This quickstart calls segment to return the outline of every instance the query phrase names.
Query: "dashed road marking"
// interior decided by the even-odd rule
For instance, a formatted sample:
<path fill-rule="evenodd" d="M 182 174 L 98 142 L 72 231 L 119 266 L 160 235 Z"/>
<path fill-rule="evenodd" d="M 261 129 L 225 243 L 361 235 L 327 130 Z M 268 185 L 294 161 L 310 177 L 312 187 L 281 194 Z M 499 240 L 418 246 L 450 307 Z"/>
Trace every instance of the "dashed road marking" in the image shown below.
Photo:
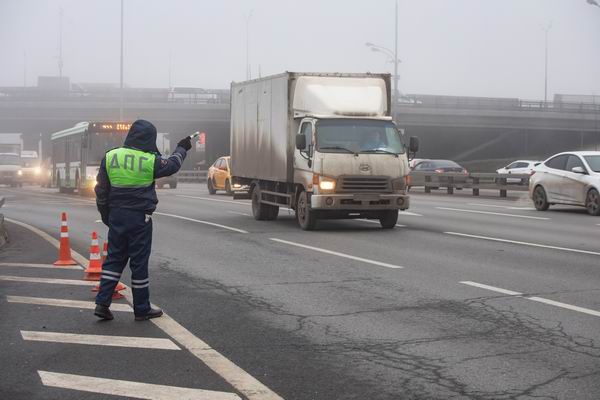
<path fill-rule="evenodd" d="M 464 237 L 507 243 L 521 245 L 550 249 L 564 251 L 586 254 L 600 256 L 600 252 L 595 252 L 591 251 L 548 245 L 527 242 L 511 240 L 507 239 L 497 238 L 475 235 L 468 234 L 455 232 L 444 232 L 445 234 Z"/>
<path fill-rule="evenodd" d="M 76 265 L 70 266 L 56 266 L 52 264 L 44 264 L 22 263 L 0 263 L 0 267 L 7 267 L 40 268 L 51 269 L 74 270 L 81 270 L 81 267 Z"/>
<path fill-rule="evenodd" d="M 467 285 L 484 289 L 512 296 L 520 297 L 525 299 L 550 305 L 598 317 L 600 317 L 600 311 L 590 309 L 572 305 L 548 299 L 535 296 L 528 296 L 522 293 L 501 288 L 492 286 L 470 281 L 461 281 L 460 283 Z"/>
<path fill-rule="evenodd" d="M 408 216 L 412 216 L 421 217 L 424 215 L 408 211 L 400 211 L 399 214 L 399 216 L 405 215 Z"/>
<path fill-rule="evenodd" d="M 436 207 L 436 209 L 443 210 L 460 212 L 480 214 L 492 215 L 508 217 L 528 219 L 543 220 L 550 220 L 550 218 L 544 217 L 538 217 L 522 215 L 503 213 L 492 212 L 486 211 L 473 210 L 442 207 Z"/>
<path fill-rule="evenodd" d="M 21 331 L 22 340 L 31 341 L 51 342 L 62 343 L 77 344 L 105 346 L 152 349 L 173 350 L 182 350 L 174 343 L 170 339 L 160 338 L 134 337 L 128 336 L 93 335 L 94 334 L 81 334 L 39 331 Z"/>
<path fill-rule="evenodd" d="M 355 219 L 358 221 L 372 223 L 379 224 L 380 226 L 380 222 L 378 220 L 360 219 Z M 397 227 L 406 227 L 406 225 L 398 224 L 394 225 Z"/>
<path fill-rule="evenodd" d="M 238 215 L 247 216 L 251 216 L 250 214 L 241 212 L 233 211 L 228 211 L 228 213 Z"/>
<path fill-rule="evenodd" d="M 82 301 L 62 299 L 19 296 L 15 296 L 7 295 L 6 298 L 8 303 L 15 303 L 30 304 L 48 306 L 53 306 L 86 309 L 94 309 L 96 305 L 94 302 L 88 301 Z M 133 312 L 133 310 L 129 304 L 115 303 L 113 302 L 110 308 L 112 311 L 127 312 Z"/>
<path fill-rule="evenodd" d="M 240 400 L 239 396 L 233 393 L 220 392 L 216 391 L 160 385 L 120 380 L 100 378 L 80 375 L 67 374 L 44 371 L 37 371 L 43 383 L 46 386 L 96 393 L 141 399 L 156 400 L 187 399 L 185 400 Z"/>
<path fill-rule="evenodd" d="M 4 275 L 0 275 L 0 280 L 21 282 L 36 283 L 58 284 L 67 285 L 90 286 L 96 286 L 98 282 L 92 281 L 76 280 L 66 279 L 48 278 L 30 277 L 14 276 Z"/>
<path fill-rule="evenodd" d="M 251 205 L 250 203 L 231 200 L 226 200 L 213 198 L 196 196 L 184 195 L 174 195 L 177 197 L 194 199 L 208 201 L 219 202 L 233 204 L 247 206 Z"/>
<path fill-rule="evenodd" d="M 347 254 L 329 250 L 317 247 L 311 246 L 289 241 L 275 238 L 270 238 L 270 240 L 280 243 L 298 247 L 320 252 L 357 261 L 389 268 L 398 269 L 405 267 L 400 266 L 368 259 Z"/>
<path fill-rule="evenodd" d="M 217 227 L 224 229 L 246 234 L 248 231 L 216 223 L 202 220 L 199 220 L 178 215 L 159 212 L 154 212 L 155 215 L 159 215 L 166 216 L 170 217 L 198 223 L 207 225 Z"/>
<path fill-rule="evenodd" d="M 483 207 L 501 208 L 505 209 L 516 210 L 520 210 L 535 211 L 536 209 L 532 207 L 520 207 L 514 206 L 496 205 L 492 204 L 472 203 L 468 203 L 468 205 Z"/>

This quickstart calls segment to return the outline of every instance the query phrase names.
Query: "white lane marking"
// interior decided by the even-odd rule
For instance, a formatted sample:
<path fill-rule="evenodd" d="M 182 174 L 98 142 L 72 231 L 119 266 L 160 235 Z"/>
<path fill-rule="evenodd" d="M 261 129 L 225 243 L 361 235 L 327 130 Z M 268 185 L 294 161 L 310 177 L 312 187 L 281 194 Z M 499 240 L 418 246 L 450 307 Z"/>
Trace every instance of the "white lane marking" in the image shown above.
<path fill-rule="evenodd" d="M 270 238 L 270 240 L 280 243 L 294 246 L 316 251 L 324 253 L 358 261 L 366 263 L 380 266 L 390 268 L 397 269 L 404 268 L 401 266 L 395 265 L 377 261 L 354 256 L 347 254 L 316 247 L 293 242 L 275 238 Z"/>
<path fill-rule="evenodd" d="M 399 216 L 405 215 L 410 216 L 414 216 L 421 217 L 424 215 L 408 211 L 400 211 L 399 214 Z"/>
<path fill-rule="evenodd" d="M 44 239 L 57 248 L 59 248 L 59 241 L 41 230 L 33 226 L 26 223 L 8 218 L 5 218 L 6 221 L 16 224 L 25 228 L 35 233 Z M 72 257 L 75 261 L 81 265 L 87 265 L 88 261 L 85 257 L 73 251 L 72 252 Z M 84 268 L 80 266 L 80 269 L 84 269 Z"/>
<path fill-rule="evenodd" d="M 207 221 L 199 220 L 178 215 L 159 212 L 154 212 L 155 215 L 160 215 L 189 221 L 207 225 L 218 227 L 224 229 L 229 230 L 240 233 L 248 233 L 248 231 L 216 223 Z"/>
<path fill-rule="evenodd" d="M 15 303 L 30 304 L 48 306 L 54 306 L 84 309 L 94 309 L 96 305 L 94 302 L 49 298 L 44 298 L 21 296 L 15 296 L 7 295 L 6 298 L 8 303 Z M 110 307 L 112 311 L 127 312 L 133 312 L 133 310 L 129 304 L 115 303 L 113 302 Z"/>
<path fill-rule="evenodd" d="M 226 200 L 213 198 L 194 196 L 186 195 L 174 195 L 177 197 L 187 198 L 208 201 L 227 203 L 241 205 L 246 206 L 250 206 L 251 204 L 247 202 L 243 202 L 230 200 Z"/>
<path fill-rule="evenodd" d="M 95 286 L 98 282 L 92 281 L 64 279 L 48 278 L 30 277 L 14 276 L 4 275 L 0 275 L 0 280 L 9 281 L 23 282 L 36 283 L 61 284 L 66 285 L 91 286 Z"/>
<path fill-rule="evenodd" d="M 489 207 L 506 209 L 515 210 L 525 210 L 532 211 L 536 210 L 535 208 L 531 207 L 519 207 L 513 206 L 497 205 L 491 204 L 471 203 L 466 204 L 469 205 L 483 207 Z"/>
<path fill-rule="evenodd" d="M 436 209 L 452 211 L 461 212 L 481 214 L 492 215 L 503 216 L 517 218 L 531 219 L 540 220 L 548 220 L 551 218 L 543 217 L 538 217 L 522 215 L 502 213 L 483 211 L 463 209 L 450 208 L 446 207 L 436 207 Z"/>
<path fill-rule="evenodd" d="M 361 219 L 355 219 L 358 221 L 371 223 L 380 224 L 380 222 L 375 220 Z M 394 226 L 399 227 L 406 227 L 406 225 L 397 224 Z"/>
<path fill-rule="evenodd" d="M 211 369 L 239 391 L 245 395 L 248 400 L 284 400 L 278 395 L 255 378 L 239 367 L 220 353 L 213 349 L 206 343 L 194 335 L 174 320 L 165 312 L 161 318 L 150 319 L 152 322 L 180 344 L 196 357 L 207 365 Z M 130 288 L 127 286 L 123 293 L 130 304 L 133 304 L 133 296 Z M 72 249 L 73 258 L 77 260 L 75 257 L 86 259 L 81 255 Z M 171 392 L 168 392 L 165 399 L 172 399 Z M 60 247 L 57 240 L 54 247 Z M 208 397 L 212 400 L 216 397 Z"/>
<path fill-rule="evenodd" d="M 595 316 L 600 318 L 600 311 L 593 310 L 556 301 L 544 298 L 534 296 L 532 297 L 528 297 L 528 299 L 534 301 L 567 309 Z"/>
<path fill-rule="evenodd" d="M 462 233 L 452 232 L 444 232 L 445 234 L 457 236 L 466 237 L 499 242 L 514 244 L 536 247 L 543 248 L 572 252 L 585 254 L 596 255 L 600 256 L 600 252 L 596 252 L 584 250 L 555 246 L 526 242 L 505 239 L 474 235 Z"/>
<path fill-rule="evenodd" d="M 234 363 L 214 349 L 208 344 L 193 334 L 165 313 L 162 317 L 149 320 L 185 348 L 250 400 L 284 400 L 278 395 Z M 122 292 L 129 302 L 133 302 L 132 290 L 128 288 Z"/>
<path fill-rule="evenodd" d="M 250 214 L 241 212 L 232 211 L 228 211 L 228 213 L 239 215 L 247 216 L 251 216 Z"/>
<path fill-rule="evenodd" d="M 100 378 L 80 375 L 67 374 L 44 371 L 37 371 L 42 381 L 43 385 L 53 387 L 110 395 L 120 396 L 139 399 L 158 400 L 182 399 L 189 400 L 240 400 L 239 396 L 233 393 L 220 392 L 200 389 L 187 388 L 152 384 L 120 380 Z"/>
<path fill-rule="evenodd" d="M 522 293 L 509 290 L 496 287 L 479 283 L 471 281 L 461 281 L 460 283 L 467 285 L 472 286 L 497 292 L 508 295 L 516 296 L 520 296 L 523 294 Z"/>
<path fill-rule="evenodd" d="M 163 338 L 134 337 L 128 336 L 95 335 L 93 334 L 81 334 L 39 331 L 26 331 L 20 330 L 23 340 L 30 341 L 50 342 L 76 344 L 135 348 L 173 350 L 181 350 L 178 346 L 169 339 Z"/>
<path fill-rule="evenodd" d="M 572 305 L 548 299 L 535 296 L 527 296 L 522 293 L 496 287 L 488 285 L 478 283 L 470 281 L 461 281 L 460 283 L 467 285 L 489 290 L 504 294 L 521 297 L 521 298 L 554 306 L 595 316 L 600 318 L 600 311 L 590 309 Z"/>
<path fill-rule="evenodd" d="M 0 267 L 15 267 L 34 268 L 57 269 L 75 270 L 79 270 L 82 268 L 76 265 L 68 266 L 57 266 L 50 264 L 44 264 L 22 263 L 0 263 Z"/>

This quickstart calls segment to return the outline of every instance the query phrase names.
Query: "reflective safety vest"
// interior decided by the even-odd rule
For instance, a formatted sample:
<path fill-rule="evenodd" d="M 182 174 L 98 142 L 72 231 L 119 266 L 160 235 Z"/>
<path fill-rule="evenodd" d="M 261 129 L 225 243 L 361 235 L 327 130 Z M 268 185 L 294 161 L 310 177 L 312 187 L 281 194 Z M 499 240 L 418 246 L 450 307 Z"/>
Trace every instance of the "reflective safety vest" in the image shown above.
<path fill-rule="evenodd" d="M 109 151 L 106 155 L 106 168 L 111 186 L 125 188 L 134 188 L 147 187 L 151 186 L 154 180 L 154 174 L 155 154 L 145 152 L 138 150 L 121 147 Z"/>

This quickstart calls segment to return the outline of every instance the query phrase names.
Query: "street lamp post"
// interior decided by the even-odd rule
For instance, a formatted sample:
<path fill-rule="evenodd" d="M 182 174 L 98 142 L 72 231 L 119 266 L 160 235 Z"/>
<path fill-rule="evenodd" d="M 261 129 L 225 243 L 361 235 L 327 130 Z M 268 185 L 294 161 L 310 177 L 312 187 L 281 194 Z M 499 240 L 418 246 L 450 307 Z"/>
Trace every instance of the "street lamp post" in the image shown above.
<path fill-rule="evenodd" d="M 398 58 L 398 1 L 396 1 L 395 6 L 395 30 L 394 51 L 388 48 L 381 46 L 376 45 L 372 43 L 368 42 L 365 45 L 375 52 L 380 52 L 386 55 L 390 58 L 390 61 L 394 63 L 394 70 L 393 79 L 394 83 L 393 88 L 393 93 L 392 100 L 393 104 L 391 110 L 393 116 L 394 109 L 397 105 L 398 95 L 398 83 L 399 79 L 398 70 L 398 65 L 402 62 Z"/>
<path fill-rule="evenodd" d="M 548 34 L 552 26 L 551 22 L 545 29 L 544 27 L 545 35 L 545 65 L 544 69 L 545 73 L 544 78 L 544 107 L 547 107 L 547 93 L 548 71 Z"/>
<path fill-rule="evenodd" d="M 587 0 L 587 3 L 594 6 L 600 7 L 600 4 L 595 0 Z"/>
<path fill-rule="evenodd" d="M 251 79 L 251 71 L 249 59 L 249 24 L 251 16 L 252 16 L 253 10 L 250 10 L 247 15 L 246 18 L 246 79 L 249 80 Z"/>
<path fill-rule="evenodd" d="M 120 39 L 120 100 L 119 117 L 119 121 L 123 121 L 123 105 L 124 101 L 123 86 L 123 25 L 124 27 L 123 20 L 123 11 L 124 7 L 123 0 L 121 0 L 121 17 L 120 34 L 121 32 Z"/>

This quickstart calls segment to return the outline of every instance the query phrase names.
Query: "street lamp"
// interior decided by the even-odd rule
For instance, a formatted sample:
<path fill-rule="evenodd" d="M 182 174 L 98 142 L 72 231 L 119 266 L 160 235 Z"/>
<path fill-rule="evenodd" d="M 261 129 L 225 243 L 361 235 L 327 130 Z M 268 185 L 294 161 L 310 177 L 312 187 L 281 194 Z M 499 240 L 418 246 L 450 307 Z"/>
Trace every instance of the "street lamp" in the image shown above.
<path fill-rule="evenodd" d="M 394 83 L 392 100 L 393 102 L 392 110 L 397 105 L 398 89 L 398 82 L 399 78 L 398 73 L 398 65 L 402 61 L 396 57 L 397 53 L 388 48 L 381 46 L 375 44 L 370 42 L 364 44 L 374 52 L 379 52 L 385 54 L 389 58 L 389 62 L 392 62 L 394 65 L 394 73 L 393 77 Z"/>
<path fill-rule="evenodd" d="M 391 60 L 394 64 L 394 77 L 393 75 L 394 83 L 393 94 L 392 98 L 393 104 L 391 110 L 392 118 L 394 115 L 394 109 L 397 105 L 398 95 L 398 64 L 402 61 L 398 59 L 398 1 L 396 0 L 395 5 L 395 30 L 394 47 L 394 51 L 382 46 L 379 46 L 369 42 L 365 43 L 365 45 L 375 52 L 380 52 L 387 55 Z"/>

